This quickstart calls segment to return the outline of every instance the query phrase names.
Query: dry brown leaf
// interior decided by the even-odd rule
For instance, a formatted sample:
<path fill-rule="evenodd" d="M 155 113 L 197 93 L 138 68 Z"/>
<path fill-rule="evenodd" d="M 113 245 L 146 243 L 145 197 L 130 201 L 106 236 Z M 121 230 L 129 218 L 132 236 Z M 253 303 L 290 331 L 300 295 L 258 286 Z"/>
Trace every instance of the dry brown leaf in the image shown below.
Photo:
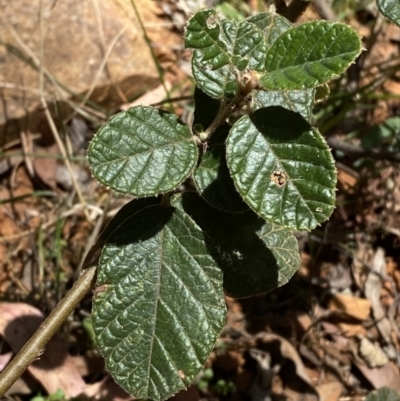
<path fill-rule="evenodd" d="M 331 311 L 336 311 L 343 312 L 349 317 L 356 319 L 360 321 L 359 323 L 355 322 L 341 322 L 337 324 L 340 329 L 346 336 L 351 337 L 357 335 L 365 336 L 366 332 L 365 328 L 360 323 L 369 316 L 371 304 L 368 300 L 356 297 L 350 295 L 340 294 L 334 294 L 330 300 L 327 308 Z"/>
<path fill-rule="evenodd" d="M 145 105 L 149 105 L 158 103 L 166 99 L 167 95 L 164 89 L 170 90 L 172 85 L 168 82 L 166 82 L 165 88 L 162 84 L 151 90 L 146 92 L 145 94 L 134 101 L 130 103 L 125 104 L 120 107 L 121 110 L 127 110 L 132 107 L 136 106 Z"/>
<path fill-rule="evenodd" d="M 391 337 L 391 325 L 389 320 L 386 316 L 386 312 L 381 303 L 381 292 L 382 286 L 381 277 L 385 275 L 386 269 L 385 250 L 382 248 L 378 248 L 374 256 L 372 263 L 372 270 L 368 275 L 364 288 L 365 296 L 370 300 L 373 313 L 380 334 L 388 345 L 386 352 L 390 353 L 389 357 L 396 357 L 396 352 L 392 346 Z"/>
<path fill-rule="evenodd" d="M 118 385 L 110 377 L 106 377 L 106 378 L 99 382 L 92 384 L 88 384 L 84 393 L 85 396 L 96 401 L 129 401 L 135 399 L 128 394 Z"/>
<path fill-rule="evenodd" d="M 386 364 L 389 360 L 387 356 L 380 347 L 374 344 L 369 340 L 365 337 L 361 339 L 358 349 L 359 353 L 361 357 L 367 364 L 370 368 L 377 368 L 381 367 Z"/>
<path fill-rule="evenodd" d="M 35 173 L 40 179 L 46 185 L 54 190 L 58 190 L 57 187 L 57 159 L 53 156 L 60 154 L 57 144 L 54 144 L 48 147 L 36 147 L 34 152 L 46 157 L 35 157 L 33 160 L 33 166 Z"/>
<path fill-rule="evenodd" d="M 350 295 L 338 294 L 334 294 L 331 298 L 327 309 L 333 310 L 337 310 L 342 311 L 354 318 L 363 321 L 368 317 L 370 312 L 371 304 L 369 300 L 356 297 Z"/>
<path fill-rule="evenodd" d="M 11 354 L 13 353 L 9 352 L 8 353 L 0 355 L 0 372 L 2 371 L 11 359 L 13 355 Z"/>
<path fill-rule="evenodd" d="M 318 386 L 316 388 L 320 397 L 320 401 L 338 401 L 340 396 L 342 392 L 343 387 L 341 383 L 339 382 L 333 382 L 329 383 L 325 383 Z"/>
<path fill-rule="evenodd" d="M 308 401 L 319 401 L 319 396 L 308 375 L 300 356 L 297 351 L 289 341 L 278 335 L 270 333 L 261 333 L 254 337 L 263 343 L 272 345 L 275 349 L 278 348 L 280 353 L 283 358 L 292 361 L 294 366 L 294 375 L 291 380 L 295 381 L 297 375 L 298 383 L 302 389 L 301 393 L 298 393 L 297 400 Z M 285 388 L 285 394 L 289 389 L 290 388 Z M 296 392 L 299 388 L 296 385 Z M 290 386 L 291 382 L 287 384 Z M 293 392 L 294 388 L 290 390 Z"/>
<path fill-rule="evenodd" d="M 370 368 L 366 365 L 355 360 L 353 362 L 361 372 L 364 376 L 371 384 L 375 389 L 378 389 L 385 386 L 393 389 L 400 392 L 400 378 L 398 369 L 390 362 L 386 363 L 385 365 L 380 368 Z"/>
<path fill-rule="evenodd" d="M 55 336 L 50 341 L 47 345 L 44 353 L 33 364 L 28 367 L 28 371 L 40 382 L 50 395 L 61 388 L 68 398 L 76 397 L 85 390 L 86 385 L 75 366 L 73 360 L 67 351 L 65 342 Z M 3 336 L 14 352 L 18 352 L 40 325 L 44 319 L 42 313 L 37 309 L 27 304 L 21 303 L 0 303 L 0 334 Z"/>

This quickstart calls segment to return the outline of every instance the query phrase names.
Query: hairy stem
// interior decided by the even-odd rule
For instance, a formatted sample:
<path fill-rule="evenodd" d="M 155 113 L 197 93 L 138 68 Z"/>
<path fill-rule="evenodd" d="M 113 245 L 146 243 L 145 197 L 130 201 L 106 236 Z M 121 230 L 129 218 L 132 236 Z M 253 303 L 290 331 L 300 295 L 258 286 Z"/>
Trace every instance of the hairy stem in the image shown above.
<path fill-rule="evenodd" d="M 83 298 L 91 288 L 94 283 L 97 266 L 92 266 L 85 270 L 71 289 L 41 325 L 35 333 L 14 358 L 6 367 L 0 375 L 0 397 L 2 397 L 15 381 L 19 378 L 29 365 L 43 353 L 47 343 L 54 335 Z"/>
<path fill-rule="evenodd" d="M 217 128 L 225 122 L 228 117 L 232 114 L 234 106 L 238 103 L 239 99 L 239 96 L 237 96 L 229 102 L 227 103 L 223 102 L 217 115 L 213 121 L 210 125 L 202 134 L 201 138 L 204 143 L 214 132 L 215 132 Z"/>

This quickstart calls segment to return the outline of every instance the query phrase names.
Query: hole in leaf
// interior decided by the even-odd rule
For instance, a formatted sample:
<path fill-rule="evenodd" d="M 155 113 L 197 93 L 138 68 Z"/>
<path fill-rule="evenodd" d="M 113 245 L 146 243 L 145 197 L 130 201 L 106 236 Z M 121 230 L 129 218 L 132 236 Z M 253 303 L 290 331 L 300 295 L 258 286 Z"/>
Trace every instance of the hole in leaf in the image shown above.
<path fill-rule="evenodd" d="M 271 175 L 271 179 L 277 186 L 281 187 L 285 185 L 287 181 L 287 178 L 285 173 L 279 170 L 275 170 Z"/>
<path fill-rule="evenodd" d="M 215 15 L 211 15 L 207 18 L 206 22 L 207 26 L 208 29 L 212 29 L 217 27 L 218 23 L 217 19 L 216 19 Z"/>

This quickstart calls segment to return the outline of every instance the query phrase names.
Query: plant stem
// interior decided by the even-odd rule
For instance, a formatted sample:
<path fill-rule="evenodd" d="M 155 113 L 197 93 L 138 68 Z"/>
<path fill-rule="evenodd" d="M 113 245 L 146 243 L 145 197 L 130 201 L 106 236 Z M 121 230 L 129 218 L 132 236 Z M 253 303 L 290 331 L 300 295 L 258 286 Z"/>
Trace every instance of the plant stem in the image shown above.
<path fill-rule="evenodd" d="M 217 115 L 213 121 L 210 125 L 204 132 L 202 135 L 202 141 L 204 142 L 215 132 L 217 128 L 225 122 L 228 117 L 232 114 L 233 108 L 238 102 L 239 101 L 239 97 L 237 95 L 236 97 L 232 99 L 229 103 L 222 103 L 219 111 Z"/>
<path fill-rule="evenodd" d="M 94 282 L 97 266 L 91 266 L 82 273 L 71 289 L 41 325 L 35 333 L 6 367 L 0 375 L 0 397 L 4 396 L 6 392 L 12 385 L 23 373 L 30 364 L 34 362 L 44 351 L 45 347 L 48 342 L 54 335 L 83 298 L 91 288 Z"/>

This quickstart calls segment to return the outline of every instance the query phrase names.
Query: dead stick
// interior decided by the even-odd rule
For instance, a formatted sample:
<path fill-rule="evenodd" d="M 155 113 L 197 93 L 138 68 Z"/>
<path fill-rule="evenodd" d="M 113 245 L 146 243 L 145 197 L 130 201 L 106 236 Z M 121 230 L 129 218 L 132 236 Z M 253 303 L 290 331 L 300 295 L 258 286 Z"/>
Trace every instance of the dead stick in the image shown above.
<path fill-rule="evenodd" d="M 83 298 L 89 291 L 94 284 L 97 266 L 92 266 L 84 271 L 80 277 L 75 283 L 71 289 L 50 314 L 44 322 L 40 326 L 33 336 L 28 341 L 13 359 L 0 374 L 0 399 L 13 384 L 23 373 L 31 363 L 39 357 L 44 351 L 45 347 L 48 342 L 55 334 L 68 317 L 74 310 Z"/>

